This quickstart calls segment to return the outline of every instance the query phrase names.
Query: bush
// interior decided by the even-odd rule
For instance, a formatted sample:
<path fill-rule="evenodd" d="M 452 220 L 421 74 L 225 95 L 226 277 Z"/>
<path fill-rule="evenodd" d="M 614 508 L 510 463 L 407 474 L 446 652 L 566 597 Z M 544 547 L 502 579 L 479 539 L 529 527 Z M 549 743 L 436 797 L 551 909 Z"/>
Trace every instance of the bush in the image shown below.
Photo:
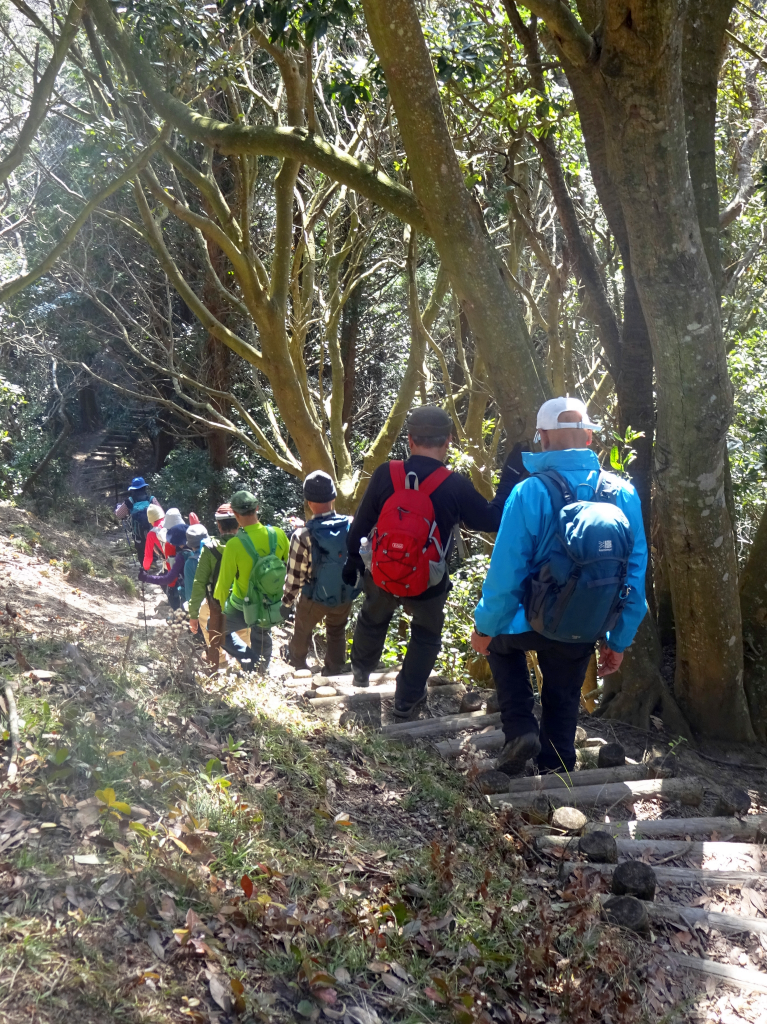
<path fill-rule="evenodd" d="M 125 575 L 118 575 L 114 577 L 114 582 L 122 594 L 129 598 L 134 598 L 137 594 L 137 588 L 135 582 L 129 577 Z"/>

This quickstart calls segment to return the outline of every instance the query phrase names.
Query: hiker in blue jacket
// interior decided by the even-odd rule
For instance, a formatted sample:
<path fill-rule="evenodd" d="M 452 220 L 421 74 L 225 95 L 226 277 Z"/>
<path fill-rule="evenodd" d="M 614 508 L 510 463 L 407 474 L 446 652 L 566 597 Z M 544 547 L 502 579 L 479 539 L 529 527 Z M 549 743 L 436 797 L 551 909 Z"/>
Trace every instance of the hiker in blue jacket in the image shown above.
<path fill-rule="evenodd" d="M 596 642 L 599 638 L 599 676 L 617 671 L 647 609 L 644 591 L 647 551 L 640 501 L 631 483 L 601 471 L 596 454 L 589 450 L 594 428 L 584 404 L 575 398 L 555 398 L 543 404 L 536 419 L 542 452 L 523 454 L 523 462 L 531 476 L 516 487 L 507 501 L 475 617 L 474 650 L 487 655 L 496 685 L 506 743 L 497 764 L 498 769 L 512 776 L 524 774 L 527 760 L 536 758 L 540 772 L 574 770 L 576 759 L 574 743 L 581 689 Z M 568 496 L 572 502 L 586 502 L 586 515 L 592 515 L 610 540 L 599 540 L 591 526 L 579 538 L 593 549 L 593 556 L 584 556 L 580 567 L 569 558 L 567 543 L 578 543 L 578 524 L 572 521 L 578 506 L 566 504 Z M 536 650 L 542 675 L 540 728 L 533 712 L 534 698 L 524 652 Z M 583 577 L 582 586 L 562 615 L 562 602 L 568 594 L 563 579 L 574 568 L 572 587 Z M 586 578 L 599 572 L 599 564 L 618 566 L 602 579 Z M 598 620 L 612 627 L 593 636 L 595 608 Z M 550 571 L 567 566 L 552 588 Z M 606 619 L 599 600 L 611 602 Z M 612 563 L 599 561 L 613 554 L 617 557 Z"/>
<path fill-rule="evenodd" d="M 307 669 L 306 659 L 314 628 L 325 619 L 327 643 L 323 673 L 330 675 L 339 674 L 346 670 L 346 640 L 345 631 L 353 599 L 360 591 L 360 587 L 344 583 L 342 573 L 347 556 L 347 537 L 351 519 L 334 511 L 336 488 L 331 476 L 319 470 L 308 474 L 303 485 L 304 498 L 312 513 L 312 518 L 294 532 L 291 538 L 282 603 L 282 618 L 287 618 L 293 605 L 297 600 L 294 633 L 288 649 L 288 660 L 295 669 Z"/>

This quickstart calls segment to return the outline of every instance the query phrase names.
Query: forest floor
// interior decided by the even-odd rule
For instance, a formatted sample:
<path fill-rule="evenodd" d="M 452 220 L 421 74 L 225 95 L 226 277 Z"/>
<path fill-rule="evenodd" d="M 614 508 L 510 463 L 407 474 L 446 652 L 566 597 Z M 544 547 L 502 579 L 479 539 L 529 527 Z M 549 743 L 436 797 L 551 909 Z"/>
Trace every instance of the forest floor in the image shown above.
<path fill-rule="evenodd" d="M 8 735 L 0 784 L 0 1019 L 8 1024 L 69 1024 L 341 1020 L 346 1024 L 440 1021 L 470 1024 L 585 1021 L 762 1021 L 767 1019 L 767 995 L 730 988 L 678 971 L 667 954 L 699 950 L 725 963 L 764 969 L 767 955 L 760 942 L 663 927 L 645 940 L 602 923 L 597 896 L 608 888 L 599 875 L 581 873 L 563 886 L 554 865 L 534 851 L 528 825 L 491 809 L 468 773 L 441 759 L 428 741 L 406 747 L 358 725 L 336 726 L 318 719 L 278 657 L 267 678 L 231 670 L 208 676 L 183 624 L 169 622 L 160 590 L 147 587 L 146 621 L 126 543 L 107 511 L 81 503 L 76 522 L 41 521 L 22 509 L 0 503 L 0 667 L 18 705 L 21 743 L 16 780 L 7 779 Z M 677 745 L 673 755 L 711 785 L 733 780 L 750 791 L 756 810 L 766 801 L 767 771 L 718 766 Z M 673 738 L 615 727 L 629 754 L 638 758 L 655 746 L 666 756 Z M 731 911 L 742 896 L 736 889 L 717 899 Z M 748 914 L 765 913 L 756 887 Z"/>

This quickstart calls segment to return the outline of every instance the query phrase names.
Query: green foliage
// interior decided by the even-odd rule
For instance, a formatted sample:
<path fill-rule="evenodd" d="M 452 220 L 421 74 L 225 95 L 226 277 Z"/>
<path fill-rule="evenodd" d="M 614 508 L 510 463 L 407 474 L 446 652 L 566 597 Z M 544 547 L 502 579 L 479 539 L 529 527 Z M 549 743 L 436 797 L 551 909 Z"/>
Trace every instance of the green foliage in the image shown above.
<path fill-rule="evenodd" d="M 613 433 L 613 437 L 616 443 L 610 449 L 609 459 L 611 470 L 630 480 L 628 469 L 636 457 L 636 451 L 632 446 L 633 442 L 645 436 L 644 432 L 638 432 L 628 426 L 623 437 L 618 433 Z"/>
<path fill-rule="evenodd" d="M 221 12 L 223 18 L 235 17 L 244 28 L 256 23 L 267 31 L 271 42 L 279 42 L 284 46 L 299 47 L 303 44 L 309 45 L 323 37 L 331 26 L 346 27 L 355 17 L 357 5 L 353 0 L 225 0 Z"/>
<path fill-rule="evenodd" d="M 114 577 L 114 582 L 122 594 L 129 598 L 134 598 L 137 594 L 137 588 L 135 583 L 130 577 L 120 574 Z"/>

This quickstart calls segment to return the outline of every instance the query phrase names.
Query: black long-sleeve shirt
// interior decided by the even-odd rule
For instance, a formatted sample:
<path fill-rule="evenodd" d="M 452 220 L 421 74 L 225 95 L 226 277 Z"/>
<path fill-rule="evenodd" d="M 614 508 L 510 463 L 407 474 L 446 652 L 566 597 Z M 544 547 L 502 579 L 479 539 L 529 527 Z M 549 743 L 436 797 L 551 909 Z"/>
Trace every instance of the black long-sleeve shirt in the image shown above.
<path fill-rule="evenodd" d="M 466 476 L 453 472 L 431 495 L 436 522 L 447 558 L 452 544 L 452 531 L 455 524 L 462 523 L 471 530 L 491 533 L 498 532 L 506 500 L 520 477 L 519 472 L 508 462 L 504 467 L 495 496 L 490 502 L 480 494 Z M 361 538 L 370 535 L 387 500 L 394 492 L 388 463 L 384 463 L 375 470 L 349 530 L 347 538 L 348 559 L 361 574 L 365 571 L 359 552 Z M 412 455 L 404 464 L 406 473 L 415 472 L 420 483 L 443 465 L 439 460 L 421 455 Z M 412 600 L 427 599 L 440 593 L 449 585 L 447 572 L 440 582 Z"/>

